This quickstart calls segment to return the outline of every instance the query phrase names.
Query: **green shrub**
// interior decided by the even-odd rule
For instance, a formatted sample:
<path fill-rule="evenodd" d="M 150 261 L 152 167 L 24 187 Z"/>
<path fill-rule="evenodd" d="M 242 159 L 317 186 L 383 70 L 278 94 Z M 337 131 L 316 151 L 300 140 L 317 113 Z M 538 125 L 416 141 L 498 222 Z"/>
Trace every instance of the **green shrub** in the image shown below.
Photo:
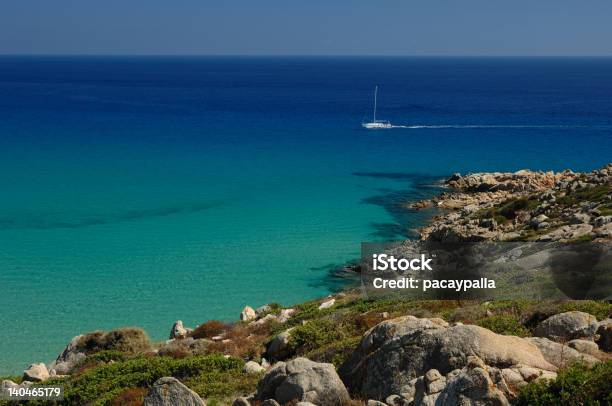
<path fill-rule="evenodd" d="M 480 320 L 479 320 L 477 324 L 482 327 L 486 328 L 496 333 L 506 335 L 513 335 L 521 337 L 529 336 L 529 330 L 525 328 L 515 316 L 509 315 L 493 315 Z"/>
<path fill-rule="evenodd" d="M 62 380 L 55 379 L 45 382 L 45 384 L 62 383 L 65 388 L 65 396 L 62 404 L 71 405 L 106 405 L 132 388 L 148 388 L 159 378 L 165 376 L 173 376 L 189 385 L 194 384 L 193 389 L 204 397 L 226 398 L 243 389 L 245 382 L 251 382 L 242 370 L 244 361 L 234 358 L 225 358 L 220 354 L 175 359 L 168 357 L 153 357 L 141 356 L 131 359 L 101 366 L 84 371 L 82 374 Z M 256 387 L 254 381 L 248 390 L 252 390 Z"/>
<path fill-rule="evenodd" d="M 316 349 L 305 354 L 306 357 L 314 361 L 319 362 L 333 363 L 337 367 L 343 363 L 353 352 L 361 341 L 362 336 L 356 336 L 343 339 L 339 341 L 336 341 Z"/>
<path fill-rule="evenodd" d="M 328 319 L 317 319 L 309 322 L 303 325 L 298 326 L 292 330 L 289 340 L 288 347 L 292 352 L 302 354 L 324 346 L 333 342 L 345 338 L 342 327 Z"/>
<path fill-rule="evenodd" d="M 595 365 L 592 369 L 579 365 L 574 365 L 560 372 L 556 380 L 532 383 L 524 387 L 520 392 L 516 401 L 517 405 L 541 406 L 564 405 L 612 405 L 612 360 Z"/>

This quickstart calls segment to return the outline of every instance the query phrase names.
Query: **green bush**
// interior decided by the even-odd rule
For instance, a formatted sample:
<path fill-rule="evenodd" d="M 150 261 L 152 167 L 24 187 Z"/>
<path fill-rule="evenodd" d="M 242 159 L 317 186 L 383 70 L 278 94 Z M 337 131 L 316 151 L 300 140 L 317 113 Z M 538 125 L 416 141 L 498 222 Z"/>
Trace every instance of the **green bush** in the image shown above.
<path fill-rule="evenodd" d="M 256 382 L 251 382 L 242 369 L 244 364 L 242 360 L 234 358 L 225 358 L 220 354 L 175 359 L 168 357 L 150 357 L 142 356 L 89 369 L 80 374 L 63 380 L 55 379 L 49 380 L 44 384 L 63 384 L 65 388 L 65 396 L 61 404 L 70 405 L 106 405 L 131 388 L 148 388 L 159 378 L 165 376 L 173 376 L 181 380 L 204 397 L 227 398 L 236 392 L 244 389 L 245 382 L 250 382 L 249 390 L 253 390 Z"/>
<path fill-rule="evenodd" d="M 292 352 L 302 354 L 317 349 L 333 342 L 341 340 L 346 336 L 340 326 L 328 319 L 317 319 L 309 322 L 303 325 L 298 326 L 292 330 L 289 340 L 288 347 Z"/>
<path fill-rule="evenodd" d="M 493 315 L 480 320 L 476 323 L 480 326 L 488 329 L 496 333 L 506 335 L 513 335 L 521 337 L 529 336 L 529 330 L 525 328 L 515 316 L 509 315 Z"/>
<path fill-rule="evenodd" d="M 595 365 L 592 369 L 579 365 L 574 365 L 560 372 L 556 380 L 532 383 L 524 387 L 520 392 L 516 401 L 517 405 L 533 406 L 574 405 L 612 405 L 612 360 Z"/>

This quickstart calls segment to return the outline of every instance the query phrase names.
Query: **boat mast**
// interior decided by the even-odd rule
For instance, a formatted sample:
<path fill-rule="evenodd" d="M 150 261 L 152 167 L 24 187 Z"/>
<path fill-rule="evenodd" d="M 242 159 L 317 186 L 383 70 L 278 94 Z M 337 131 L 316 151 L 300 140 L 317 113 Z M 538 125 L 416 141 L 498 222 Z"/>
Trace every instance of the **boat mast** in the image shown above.
<path fill-rule="evenodd" d="M 377 92 L 378 86 L 375 86 L 375 93 L 374 108 L 373 121 L 375 124 L 376 120 L 376 116 L 377 100 Z"/>

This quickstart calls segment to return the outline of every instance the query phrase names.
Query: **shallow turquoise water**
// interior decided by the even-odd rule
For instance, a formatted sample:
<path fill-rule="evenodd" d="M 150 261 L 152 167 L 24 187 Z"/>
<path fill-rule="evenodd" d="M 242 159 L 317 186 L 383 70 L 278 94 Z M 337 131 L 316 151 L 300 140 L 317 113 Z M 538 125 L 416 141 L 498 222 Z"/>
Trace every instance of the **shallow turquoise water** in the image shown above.
<path fill-rule="evenodd" d="M 0 58 L 0 308 L 0 374 L 17 372 L 33 361 L 52 361 L 70 338 L 81 332 L 130 325 L 143 326 L 155 340 L 164 339 L 177 318 L 192 326 L 208 319 L 235 320 L 245 304 L 256 306 L 273 301 L 289 304 L 325 295 L 342 285 L 328 271 L 359 255 L 361 241 L 405 239 L 428 215 L 401 210 L 400 205 L 436 193 L 435 181 L 456 171 L 543 169 L 591 170 L 612 158 L 612 68 L 611 60 L 420 59 L 62 58 Z M 372 84 L 381 85 L 379 115 L 398 124 L 433 126 L 426 128 L 368 132 L 358 128 L 363 116 L 369 114 Z"/>

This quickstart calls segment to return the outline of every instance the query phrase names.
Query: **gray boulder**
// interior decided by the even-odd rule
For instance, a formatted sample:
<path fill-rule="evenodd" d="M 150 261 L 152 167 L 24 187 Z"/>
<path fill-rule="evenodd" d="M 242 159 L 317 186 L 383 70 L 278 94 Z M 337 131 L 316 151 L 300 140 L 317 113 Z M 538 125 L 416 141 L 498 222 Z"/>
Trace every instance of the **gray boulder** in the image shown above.
<path fill-rule="evenodd" d="M 563 342 L 578 338 L 593 338 L 598 326 L 597 319 L 590 314 L 578 311 L 571 311 L 554 315 L 541 322 L 534 331 L 534 336 L 548 338 L 554 341 Z"/>
<path fill-rule="evenodd" d="M 55 370 L 57 374 L 69 374 L 74 368 L 77 365 L 86 358 L 86 354 L 80 347 L 80 343 L 84 335 L 79 335 L 74 337 L 67 345 L 63 351 L 50 366 L 50 369 Z"/>
<path fill-rule="evenodd" d="M 505 367 L 519 364 L 535 368 L 539 370 L 555 371 L 556 367 L 545 359 L 537 346 L 519 337 L 499 335 L 479 326 L 467 325 L 459 325 L 448 327 L 444 321 L 435 319 L 419 319 L 410 315 L 382 322 L 366 333 L 359 346 L 339 369 L 340 375 L 351 392 L 368 398 L 383 399 L 394 394 L 399 394 L 405 397 L 409 395 L 414 385 L 413 379 L 424 375 L 433 368 L 443 375 L 466 366 L 469 356 L 476 355 L 488 365 L 495 367 Z M 436 388 L 433 372 L 429 379 L 431 387 Z"/>
<path fill-rule="evenodd" d="M 199 395 L 187 387 L 174 377 L 161 377 L 152 386 L 144 400 L 144 406 L 205 406 L 206 404 L 199 396 Z"/>
<path fill-rule="evenodd" d="M 332 364 L 314 362 L 305 358 L 297 358 L 288 362 L 279 362 L 271 369 L 267 373 L 259 383 L 255 399 L 261 400 L 274 399 L 282 404 L 292 401 L 298 401 L 310 402 L 320 406 L 335 405 L 342 405 L 350 399 L 348 392 L 343 383 L 338 376 Z"/>
<path fill-rule="evenodd" d="M 594 342 L 589 340 L 575 339 L 568 342 L 567 345 L 572 348 L 579 352 L 597 357 L 599 354 L 599 349 L 598 345 Z"/>
<path fill-rule="evenodd" d="M 267 399 L 261 403 L 261 406 L 280 406 L 280 404 L 276 401 L 273 399 Z"/>
<path fill-rule="evenodd" d="M 540 351 L 546 360 L 558 368 L 562 368 L 569 364 L 576 362 L 580 362 L 592 366 L 601 361 L 591 355 L 582 353 L 566 345 L 561 344 L 542 337 L 531 337 L 529 338 L 525 338 L 525 340 L 535 345 Z"/>

